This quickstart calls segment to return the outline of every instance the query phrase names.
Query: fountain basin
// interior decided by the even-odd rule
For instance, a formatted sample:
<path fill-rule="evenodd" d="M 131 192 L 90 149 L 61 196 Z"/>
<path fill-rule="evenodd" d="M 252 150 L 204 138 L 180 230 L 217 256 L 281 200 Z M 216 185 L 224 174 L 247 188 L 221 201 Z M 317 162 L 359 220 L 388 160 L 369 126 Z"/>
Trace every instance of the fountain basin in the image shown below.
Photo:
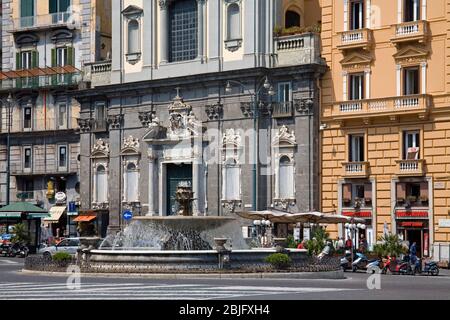
<path fill-rule="evenodd" d="M 122 273 L 133 272 L 146 273 L 195 271 L 200 272 L 218 272 L 223 269 L 253 272 L 266 271 L 270 270 L 270 265 L 264 261 L 267 256 L 276 252 L 276 248 L 264 249 L 236 250 L 225 252 L 220 252 L 216 250 L 188 250 L 184 251 L 172 250 L 127 250 L 123 251 L 119 250 L 85 250 L 84 255 L 83 267 L 91 272 L 111 273 Z M 291 257 L 294 266 L 305 266 L 309 264 L 310 260 L 306 250 L 300 249 L 289 249 L 285 252 Z"/>

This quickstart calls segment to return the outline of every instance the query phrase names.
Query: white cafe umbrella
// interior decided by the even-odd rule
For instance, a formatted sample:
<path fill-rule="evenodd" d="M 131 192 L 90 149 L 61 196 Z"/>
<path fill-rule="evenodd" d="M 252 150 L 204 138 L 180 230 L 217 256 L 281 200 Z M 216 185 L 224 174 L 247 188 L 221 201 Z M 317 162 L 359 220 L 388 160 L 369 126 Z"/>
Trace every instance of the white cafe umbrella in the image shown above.
<path fill-rule="evenodd" d="M 292 222 L 290 218 L 291 214 L 289 213 L 276 210 L 265 210 L 263 211 L 248 211 L 236 212 L 237 215 L 243 218 L 251 220 L 264 220 L 262 219 L 268 220 L 272 222 L 279 223 L 290 223 Z"/>

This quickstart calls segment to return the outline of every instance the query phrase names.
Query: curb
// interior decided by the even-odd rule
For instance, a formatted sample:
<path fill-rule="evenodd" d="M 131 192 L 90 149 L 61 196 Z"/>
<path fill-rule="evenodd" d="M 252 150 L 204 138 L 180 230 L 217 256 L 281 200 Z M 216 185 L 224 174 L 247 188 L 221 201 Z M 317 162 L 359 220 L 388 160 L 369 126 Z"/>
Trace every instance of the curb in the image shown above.
<path fill-rule="evenodd" d="M 321 272 L 304 272 L 282 273 L 231 273 L 201 274 L 169 274 L 165 273 L 157 274 L 138 274 L 132 273 L 128 274 L 112 273 L 82 273 L 82 277 L 122 278 L 134 278 L 157 279 L 238 279 L 320 279 L 337 280 L 346 278 L 342 270 L 337 271 Z M 23 274 L 49 276 L 61 276 L 66 277 L 73 274 L 72 273 L 58 272 L 51 272 L 28 270 L 23 269 L 19 271 Z"/>

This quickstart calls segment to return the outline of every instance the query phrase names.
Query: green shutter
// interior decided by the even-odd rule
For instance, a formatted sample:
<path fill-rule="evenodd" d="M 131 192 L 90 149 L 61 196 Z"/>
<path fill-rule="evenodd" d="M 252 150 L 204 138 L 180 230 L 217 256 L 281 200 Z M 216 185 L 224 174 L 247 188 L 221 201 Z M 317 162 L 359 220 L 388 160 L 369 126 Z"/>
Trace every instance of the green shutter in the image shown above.
<path fill-rule="evenodd" d="M 16 52 L 16 70 L 20 70 L 22 69 L 21 56 L 20 52 Z"/>
<path fill-rule="evenodd" d="M 33 51 L 32 54 L 32 68 L 36 68 L 39 67 L 39 58 L 38 51 Z"/>
<path fill-rule="evenodd" d="M 58 11 L 57 4 L 57 0 L 49 0 L 49 11 L 50 15 L 52 13 L 57 13 Z"/>
<path fill-rule="evenodd" d="M 75 49 L 73 47 L 69 47 L 67 48 L 68 52 L 68 65 L 74 66 L 75 64 Z"/>
<path fill-rule="evenodd" d="M 56 58 L 56 48 L 52 48 L 54 49 L 51 49 L 51 65 L 52 67 L 56 67 L 57 63 Z"/>

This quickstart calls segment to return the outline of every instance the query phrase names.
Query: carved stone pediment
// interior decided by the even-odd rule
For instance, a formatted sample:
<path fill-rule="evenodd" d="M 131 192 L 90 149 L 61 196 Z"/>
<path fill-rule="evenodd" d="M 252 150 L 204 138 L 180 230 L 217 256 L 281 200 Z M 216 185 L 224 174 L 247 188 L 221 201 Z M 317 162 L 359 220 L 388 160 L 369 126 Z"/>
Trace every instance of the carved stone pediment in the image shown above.
<path fill-rule="evenodd" d="M 224 136 L 223 134 L 222 142 L 223 148 L 229 148 L 231 145 L 231 148 L 239 148 L 241 145 L 241 136 L 239 132 L 235 131 L 236 130 L 232 128 L 226 130 Z"/>
<path fill-rule="evenodd" d="M 106 158 L 109 154 L 109 145 L 106 141 L 101 138 L 99 139 L 97 139 L 91 151 L 92 156 L 106 156 Z"/>
<path fill-rule="evenodd" d="M 123 139 L 122 153 L 139 153 L 140 147 L 139 139 L 135 138 L 131 135 Z"/>
<path fill-rule="evenodd" d="M 294 146 L 298 143 L 296 143 L 296 139 L 294 131 L 289 131 L 289 130 L 285 125 L 281 126 L 273 139 L 272 144 L 274 146 Z"/>
<path fill-rule="evenodd" d="M 372 62 L 373 58 L 370 54 L 362 52 L 353 52 L 340 61 L 341 65 L 347 69 L 361 68 L 368 67 L 369 67 Z"/>
<path fill-rule="evenodd" d="M 396 53 L 393 56 L 395 59 L 397 63 L 401 64 L 403 63 L 422 62 L 426 61 L 428 56 L 429 52 L 427 49 L 422 46 L 416 46 L 410 45 L 401 49 Z"/>

